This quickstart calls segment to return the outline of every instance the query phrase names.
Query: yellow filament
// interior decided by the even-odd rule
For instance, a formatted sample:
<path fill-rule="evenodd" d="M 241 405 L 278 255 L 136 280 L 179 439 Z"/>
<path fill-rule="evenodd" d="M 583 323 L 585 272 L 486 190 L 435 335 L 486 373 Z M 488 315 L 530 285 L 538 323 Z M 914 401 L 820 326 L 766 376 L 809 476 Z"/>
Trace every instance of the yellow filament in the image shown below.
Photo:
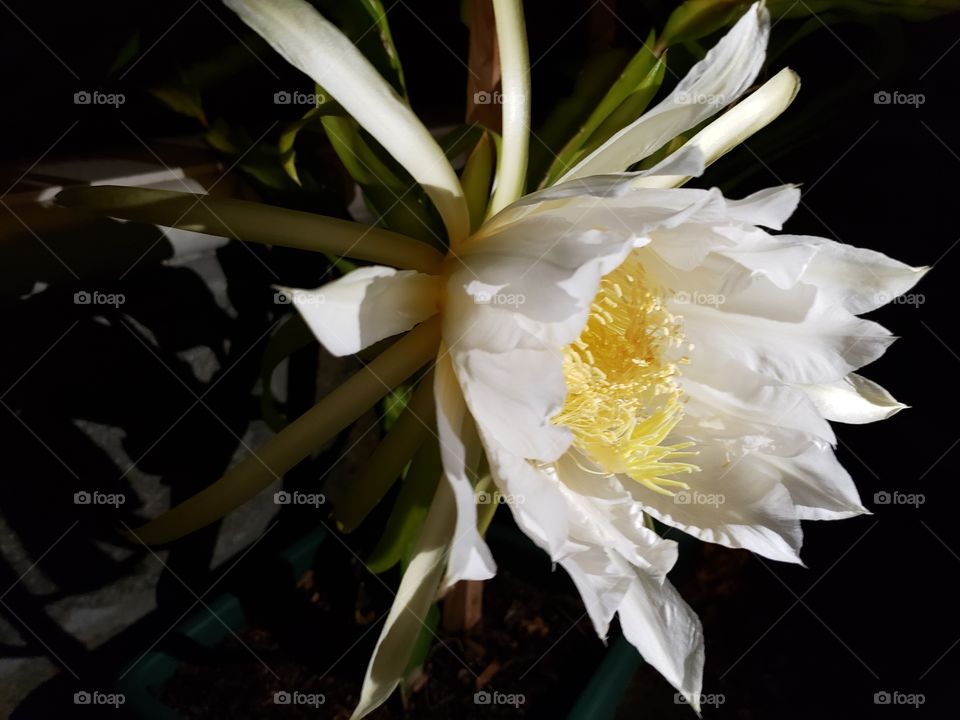
<path fill-rule="evenodd" d="M 678 362 L 668 360 L 668 352 L 686 344 L 678 318 L 666 310 L 663 291 L 647 280 L 638 254 L 635 250 L 621 266 L 603 278 L 586 326 L 579 338 L 564 350 L 564 369 L 568 392 L 564 406 L 552 422 L 570 428 L 574 437 L 574 447 L 593 461 L 605 474 L 623 474 L 659 493 L 673 495 L 672 489 L 690 489 L 686 483 L 665 476 L 696 471 L 698 467 L 682 460 L 696 453 L 683 451 L 692 443 L 663 444 L 683 415 L 682 391 L 676 381 Z"/>

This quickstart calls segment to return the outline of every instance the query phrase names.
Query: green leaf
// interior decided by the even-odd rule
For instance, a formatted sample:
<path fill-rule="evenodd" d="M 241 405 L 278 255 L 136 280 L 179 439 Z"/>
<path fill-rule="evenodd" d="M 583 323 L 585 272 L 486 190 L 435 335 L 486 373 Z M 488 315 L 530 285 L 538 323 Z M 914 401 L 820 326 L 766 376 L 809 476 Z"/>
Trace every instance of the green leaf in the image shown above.
<path fill-rule="evenodd" d="M 461 176 L 461 181 L 470 215 L 471 231 L 475 231 L 483 221 L 486 215 L 494 173 L 495 151 L 494 143 L 489 134 L 485 132 L 480 139 L 468 158 Z"/>
<path fill-rule="evenodd" d="M 315 337 L 299 313 L 292 313 L 272 334 L 265 348 L 261 364 L 261 414 L 268 427 L 275 432 L 281 431 L 288 423 L 288 418 L 278 411 L 272 389 L 272 378 L 275 370 L 283 361 L 299 350 L 315 342 Z"/>
<path fill-rule="evenodd" d="M 619 76 L 582 124 L 579 129 L 560 151 L 548 169 L 543 185 L 548 186 L 552 184 L 576 163 L 575 158 L 584 156 L 583 147 L 594 135 L 607 119 L 635 93 L 640 93 L 633 101 L 638 107 L 648 91 L 647 104 L 659 88 L 658 76 L 662 82 L 664 60 L 654 53 L 655 35 L 651 31 L 642 47 L 627 64 Z M 628 109 L 623 114 L 629 114 Z"/>
<path fill-rule="evenodd" d="M 442 470 L 438 443 L 431 440 L 423 443 L 413 459 L 407 472 L 382 536 L 366 562 L 367 567 L 373 572 L 379 574 L 385 572 L 405 558 L 409 558 L 430 508 L 431 500 L 434 496 Z"/>
<path fill-rule="evenodd" d="M 528 173 L 529 186 L 534 186 L 543 179 L 550 164 L 560 150 L 580 128 L 603 97 L 605 88 L 609 87 L 621 73 L 628 61 L 628 52 L 623 49 L 617 48 L 601 52 L 589 59 L 576 79 L 571 94 L 557 103 L 545 122 L 536 134 L 538 141 L 531 145 Z"/>
<path fill-rule="evenodd" d="M 208 122 L 202 103 L 201 95 L 197 88 L 181 84 L 168 83 L 149 89 L 150 94 L 176 113 L 198 120 L 202 125 L 207 126 Z"/>
<path fill-rule="evenodd" d="M 443 225 L 422 189 L 375 141 L 363 132 L 356 121 L 348 117 L 325 116 L 321 121 L 333 148 L 350 175 L 360 186 L 370 209 L 377 219 L 377 224 L 399 233 L 421 240 L 437 247 L 442 247 Z"/>

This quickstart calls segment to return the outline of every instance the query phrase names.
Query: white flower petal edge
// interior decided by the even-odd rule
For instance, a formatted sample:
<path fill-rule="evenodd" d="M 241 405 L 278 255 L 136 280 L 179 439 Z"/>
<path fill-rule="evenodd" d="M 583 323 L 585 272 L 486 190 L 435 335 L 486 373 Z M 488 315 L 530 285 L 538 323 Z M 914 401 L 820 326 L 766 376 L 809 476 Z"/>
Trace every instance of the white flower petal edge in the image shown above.
<path fill-rule="evenodd" d="M 480 462 L 480 441 L 473 419 L 468 413 L 446 346 L 441 346 L 436 368 L 434 385 L 437 410 L 437 424 L 442 464 L 445 478 L 451 489 L 456 503 L 456 521 L 446 571 L 441 589 L 441 594 L 459 580 L 484 580 L 495 576 L 496 566 L 488 547 L 477 529 L 477 513 L 474 486 L 471 477 Z"/>
<path fill-rule="evenodd" d="M 681 81 L 669 96 L 630 125 L 617 133 L 560 178 L 561 182 L 583 177 L 621 171 L 650 155 L 670 140 L 713 115 L 743 94 L 757 76 L 764 60 L 769 32 L 769 14 L 760 2 L 750 7 L 734 26 Z"/>
<path fill-rule="evenodd" d="M 896 401 L 890 393 L 878 384 L 854 372 L 839 380 L 831 383 L 801 386 L 825 418 L 835 421 L 853 424 L 864 424 L 886 419 L 909 406 Z"/>
<path fill-rule="evenodd" d="M 440 212 L 452 242 L 463 240 L 469 232 L 468 211 L 459 179 L 437 143 L 414 113 L 348 38 L 304 0 L 224 0 L 225 4 L 240 16 L 242 20 L 267 41 L 290 63 L 308 75 L 334 97 L 413 177 L 425 190 Z"/>
<path fill-rule="evenodd" d="M 439 311 L 439 281 L 437 277 L 409 270 L 403 271 L 381 266 L 371 266 L 358 269 L 315 290 L 281 289 L 293 303 L 313 332 L 329 352 L 337 356 L 353 354 L 378 341 L 408 330 Z"/>
<path fill-rule="evenodd" d="M 711 164 L 773 121 L 790 106 L 800 89 L 799 75 L 789 69 L 783 69 L 758 89 L 699 132 L 680 148 L 697 147 L 702 151 L 707 165 Z M 639 178 L 633 183 L 633 187 L 679 187 L 694 175 L 659 175 Z"/>
<path fill-rule="evenodd" d="M 435 601 L 454 529 L 455 502 L 451 488 L 447 483 L 440 483 L 438 487 L 409 564 L 403 576 L 367 669 L 358 704 L 351 716 L 352 720 L 359 720 L 385 702 L 402 679 L 412 647 L 425 624 L 425 619 L 431 605 Z"/>

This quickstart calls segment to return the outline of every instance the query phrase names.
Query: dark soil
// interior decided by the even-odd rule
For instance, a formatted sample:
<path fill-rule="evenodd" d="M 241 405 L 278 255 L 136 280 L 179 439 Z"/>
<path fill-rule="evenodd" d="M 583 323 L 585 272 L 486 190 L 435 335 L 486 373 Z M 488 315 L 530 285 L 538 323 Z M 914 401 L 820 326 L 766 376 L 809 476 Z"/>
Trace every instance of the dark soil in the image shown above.
<path fill-rule="evenodd" d="M 392 597 L 378 580 L 366 573 L 354 557 L 345 562 L 346 577 L 331 571 L 328 557 L 326 577 L 337 577 L 338 587 L 322 588 L 319 573 L 309 572 L 299 581 L 292 604 L 289 597 L 281 612 L 258 609 L 247 612 L 252 619 L 217 649 L 188 654 L 162 692 L 161 700 L 188 718 L 332 718 L 347 720 L 357 701 L 363 674 Z M 495 579 L 485 584 L 482 625 L 468 635 L 445 633 L 441 626 L 421 674 L 404 698 L 396 692 L 389 703 L 369 716 L 375 720 L 387 719 L 556 718 L 567 712 L 605 651 L 585 613 L 581 600 L 563 572 L 550 573 L 546 557 L 538 557 L 534 568 L 520 572 L 501 569 Z M 299 704 L 275 704 L 275 692 L 300 692 Z M 476 702 L 476 692 L 496 693 L 499 704 Z"/>

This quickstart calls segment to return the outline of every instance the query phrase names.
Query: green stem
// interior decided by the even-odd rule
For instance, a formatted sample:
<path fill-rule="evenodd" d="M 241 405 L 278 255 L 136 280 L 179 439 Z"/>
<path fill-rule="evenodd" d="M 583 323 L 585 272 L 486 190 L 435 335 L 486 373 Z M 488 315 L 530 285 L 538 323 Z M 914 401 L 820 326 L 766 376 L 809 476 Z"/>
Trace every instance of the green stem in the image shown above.
<path fill-rule="evenodd" d="M 366 410 L 435 356 L 440 341 L 440 317 L 435 316 L 416 327 L 370 363 L 325 397 L 307 412 L 265 443 L 260 449 L 228 470 L 223 477 L 199 493 L 134 532 L 139 541 L 149 544 L 166 543 L 184 536 L 219 519 L 257 494 L 361 416 Z"/>
<path fill-rule="evenodd" d="M 355 258 L 393 267 L 436 273 L 443 259 L 440 253 L 424 243 L 400 234 L 339 219 L 247 201 L 217 198 L 189 193 L 152 189 L 111 186 L 65 188 L 55 199 L 62 206 L 83 208 L 98 214 L 238 239 L 242 241 L 278 245 Z"/>
<path fill-rule="evenodd" d="M 366 463 L 359 477 L 338 500 L 334 512 L 338 527 L 343 532 L 352 532 L 383 497 L 426 438 L 430 435 L 435 424 L 435 408 L 433 388 L 433 370 L 421 380 L 408 404 Z"/>

